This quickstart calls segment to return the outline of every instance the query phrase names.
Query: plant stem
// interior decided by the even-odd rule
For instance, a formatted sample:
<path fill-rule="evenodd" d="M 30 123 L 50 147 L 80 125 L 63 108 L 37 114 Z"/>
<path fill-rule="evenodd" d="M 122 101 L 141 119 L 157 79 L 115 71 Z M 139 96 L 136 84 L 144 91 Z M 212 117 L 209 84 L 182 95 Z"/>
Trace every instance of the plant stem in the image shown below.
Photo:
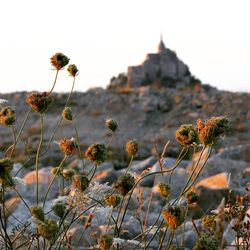
<path fill-rule="evenodd" d="M 49 93 L 50 96 L 55 86 L 57 79 L 59 71 L 58 69 L 56 72 L 56 74 L 52 88 Z"/>
<path fill-rule="evenodd" d="M 132 164 L 134 156 L 131 156 L 131 158 L 128 166 L 126 170 L 125 175 L 127 174 Z"/>

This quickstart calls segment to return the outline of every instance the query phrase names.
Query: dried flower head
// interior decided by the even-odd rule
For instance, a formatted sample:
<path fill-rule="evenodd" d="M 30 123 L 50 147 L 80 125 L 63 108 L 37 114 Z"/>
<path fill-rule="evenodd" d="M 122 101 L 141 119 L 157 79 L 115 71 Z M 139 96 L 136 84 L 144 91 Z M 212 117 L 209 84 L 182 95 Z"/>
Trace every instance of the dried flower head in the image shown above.
<path fill-rule="evenodd" d="M 78 75 L 79 71 L 75 64 L 72 64 L 68 65 L 68 66 L 67 70 L 71 77 L 72 76 L 74 77 Z"/>
<path fill-rule="evenodd" d="M 118 126 L 117 122 L 113 119 L 109 118 L 108 117 L 105 121 L 105 125 L 110 131 L 115 132 L 116 131 Z"/>
<path fill-rule="evenodd" d="M 102 234 L 98 240 L 99 245 L 102 250 L 106 250 L 110 249 L 113 243 L 113 237 L 110 235 L 106 234 Z"/>
<path fill-rule="evenodd" d="M 201 143 L 205 145 L 211 145 L 215 143 L 216 143 L 220 136 L 221 136 L 227 133 L 229 129 L 229 120 L 225 116 L 222 116 L 218 117 L 213 117 L 207 120 L 204 125 L 201 119 L 198 119 L 197 122 L 197 126 L 198 136 Z"/>
<path fill-rule="evenodd" d="M 101 143 L 97 143 L 89 146 L 85 152 L 85 157 L 89 160 L 96 164 L 97 165 L 99 165 L 104 162 L 107 158 L 107 149 L 105 145 Z"/>
<path fill-rule="evenodd" d="M 192 146 L 195 145 L 199 144 L 198 136 L 196 131 L 193 125 L 191 124 L 184 124 L 180 126 L 176 132 L 176 139 L 179 144 L 184 147 Z"/>
<path fill-rule="evenodd" d="M 45 217 L 43 208 L 38 206 L 34 206 L 36 207 L 31 207 L 30 210 L 33 217 L 41 221 L 44 221 Z"/>
<path fill-rule="evenodd" d="M 86 175 L 82 174 L 83 175 L 74 175 L 72 179 L 72 185 L 78 189 L 78 190 L 83 191 L 89 186 L 89 181 Z"/>
<path fill-rule="evenodd" d="M 161 196 L 164 196 L 162 197 L 167 198 L 171 193 L 171 187 L 168 185 L 163 183 L 160 183 L 157 185 L 157 189 Z"/>
<path fill-rule="evenodd" d="M 57 176 L 62 175 L 62 172 L 60 168 L 58 167 L 53 167 L 50 172 L 51 172 L 51 174 L 55 175 L 59 175 Z"/>
<path fill-rule="evenodd" d="M 50 241 L 52 241 L 55 237 L 58 231 L 58 229 L 57 222 L 53 220 L 45 220 L 44 223 L 40 223 L 37 228 L 38 232 L 38 234 L 45 238 L 46 239 Z"/>
<path fill-rule="evenodd" d="M 195 192 L 191 191 L 191 192 L 186 193 L 185 197 L 187 201 L 188 204 L 191 204 L 197 202 L 199 200 L 199 196 Z"/>
<path fill-rule="evenodd" d="M 126 144 L 126 151 L 129 155 L 134 156 L 137 154 L 139 147 L 138 142 L 135 140 L 129 140 Z"/>
<path fill-rule="evenodd" d="M 68 180 L 71 180 L 74 175 L 75 175 L 75 171 L 72 169 L 64 169 L 62 173 L 64 177 Z"/>
<path fill-rule="evenodd" d="M 60 203 L 56 203 L 52 205 L 51 209 L 58 217 L 63 218 L 64 214 L 65 216 L 66 209 L 67 209 L 65 204 Z"/>
<path fill-rule="evenodd" d="M 70 59 L 68 57 L 61 53 L 57 53 L 50 58 L 52 66 L 57 70 L 60 70 L 68 64 Z"/>
<path fill-rule="evenodd" d="M 197 240 L 194 247 L 193 246 L 193 250 L 199 250 L 203 249 L 208 250 L 217 250 L 219 249 L 219 245 L 218 242 L 214 236 L 210 234 L 209 235 L 204 233 L 202 233 L 201 237 Z"/>
<path fill-rule="evenodd" d="M 124 175 L 119 177 L 114 183 L 114 187 L 121 195 L 125 196 L 133 187 L 135 183 L 135 177 L 128 173 Z"/>
<path fill-rule="evenodd" d="M 5 107 L 1 108 L 0 106 L 0 124 L 7 126 L 11 126 L 15 123 L 16 119 L 15 112 L 11 107 Z"/>
<path fill-rule="evenodd" d="M 73 120 L 73 116 L 72 109 L 69 107 L 65 107 L 62 113 L 62 116 L 64 120 L 71 121 Z"/>
<path fill-rule="evenodd" d="M 164 219 L 171 229 L 175 230 L 176 229 L 182 224 L 185 219 L 184 214 L 184 213 L 183 209 L 178 206 L 170 206 L 168 207 L 162 211 L 162 215 Z"/>
<path fill-rule="evenodd" d="M 0 159 L 0 178 L 4 177 L 6 175 L 10 174 L 13 168 L 13 166 L 14 162 L 9 158 L 2 158 L 4 159 Z"/>
<path fill-rule="evenodd" d="M 115 194 L 106 194 L 104 198 L 104 201 L 105 205 L 110 206 L 116 207 L 120 204 L 121 200 L 121 197 L 119 195 Z"/>
<path fill-rule="evenodd" d="M 46 111 L 51 103 L 52 103 L 53 99 L 51 95 L 47 92 L 40 93 L 36 92 L 29 93 L 26 99 L 26 103 L 30 105 L 31 108 L 35 111 L 39 113 L 42 113 Z"/>
<path fill-rule="evenodd" d="M 59 141 L 59 146 L 61 150 L 66 154 L 64 155 L 73 155 L 77 150 L 78 146 L 74 138 L 68 139 L 64 138 Z"/>
<path fill-rule="evenodd" d="M 202 227 L 207 229 L 212 232 L 214 232 L 216 229 L 216 215 L 206 215 L 202 217 Z"/>

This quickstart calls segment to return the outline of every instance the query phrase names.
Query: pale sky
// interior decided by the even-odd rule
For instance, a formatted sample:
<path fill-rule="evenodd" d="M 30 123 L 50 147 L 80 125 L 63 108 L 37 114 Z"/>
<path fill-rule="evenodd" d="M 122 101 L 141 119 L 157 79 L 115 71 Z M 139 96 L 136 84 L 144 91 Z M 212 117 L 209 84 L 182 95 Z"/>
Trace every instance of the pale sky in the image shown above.
<path fill-rule="evenodd" d="M 83 91 L 91 87 L 100 86 L 104 87 L 108 84 L 111 77 L 121 72 L 126 72 L 129 65 L 138 65 L 144 60 L 147 53 L 156 51 L 162 32 L 165 45 L 169 48 L 176 51 L 179 58 L 189 65 L 191 73 L 203 81 L 221 89 L 250 92 L 250 1 L 246 0 L 117 0 L 15 0 L 1 0 L 0 5 L 0 71 L 0 92 L 8 92 L 26 90 L 48 91 L 51 87 L 55 72 L 51 70 L 49 58 L 56 52 L 62 52 L 70 58 L 70 63 L 76 64 L 80 71 L 76 84 L 76 90 Z M 60 74 L 55 90 L 64 92 L 70 90 L 72 80 L 64 69 Z"/>

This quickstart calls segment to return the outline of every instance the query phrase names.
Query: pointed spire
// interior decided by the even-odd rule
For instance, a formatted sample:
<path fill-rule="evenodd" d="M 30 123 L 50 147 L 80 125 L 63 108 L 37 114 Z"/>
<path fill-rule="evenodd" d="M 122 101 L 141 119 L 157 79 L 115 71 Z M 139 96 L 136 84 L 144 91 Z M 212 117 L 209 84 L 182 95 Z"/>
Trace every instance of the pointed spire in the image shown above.
<path fill-rule="evenodd" d="M 163 52 L 166 50 L 165 43 L 164 45 L 163 39 L 162 32 L 160 35 L 160 42 L 158 46 L 158 53 L 162 53 Z"/>

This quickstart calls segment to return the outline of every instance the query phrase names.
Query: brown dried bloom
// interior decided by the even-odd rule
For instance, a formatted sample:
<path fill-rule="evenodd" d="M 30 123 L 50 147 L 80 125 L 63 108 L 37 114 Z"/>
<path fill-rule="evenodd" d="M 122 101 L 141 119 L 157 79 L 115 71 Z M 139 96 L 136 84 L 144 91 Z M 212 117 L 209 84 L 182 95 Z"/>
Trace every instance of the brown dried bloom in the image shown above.
<path fill-rule="evenodd" d="M 68 66 L 67 70 L 71 77 L 72 76 L 74 77 L 78 75 L 79 71 L 75 64 L 72 64 L 68 65 Z"/>
<path fill-rule="evenodd" d="M 125 196 L 133 187 L 135 183 L 135 178 L 130 174 L 128 173 L 124 175 L 119 177 L 114 183 L 114 187 L 121 195 Z"/>
<path fill-rule="evenodd" d="M 15 123 L 16 119 L 15 112 L 11 107 L 5 107 L 1 108 L 0 106 L 0 124 L 7 126 L 11 126 Z"/>
<path fill-rule="evenodd" d="M 73 155 L 76 151 L 78 147 L 78 146 L 74 138 L 68 139 L 64 138 L 59 141 L 59 146 L 61 150 L 66 154 L 64 155 Z"/>
<path fill-rule="evenodd" d="M 62 172 L 59 167 L 53 167 L 50 172 L 52 173 L 50 174 L 57 175 L 59 175 L 57 176 L 62 175 Z"/>
<path fill-rule="evenodd" d="M 169 185 L 163 183 L 159 183 L 157 186 L 157 189 L 161 196 L 164 196 L 162 197 L 167 198 L 171 193 L 171 189 Z"/>
<path fill-rule="evenodd" d="M 74 175 L 72 178 L 72 185 L 81 191 L 84 191 L 89 185 L 89 181 L 86 175 L 82 174 L 83 175 Z"/>
<path fill-rule="evenodd" d="M 105 145 L 101 143 L 97 143 L 89 146 L 85 152 L 85 157 L 89 160 L 96 164 L 97 165 L 99 165 L 104 162 L 107 158 L 107 149 Z"/>
<path fill-rule="evenodd" d="M 11 175 L 11 170 L 12 172 L 14 162 L 9 158 L 2 158 L 4 159 L 0 159 L 0 183 L 6 187 L 13 187 L 15 183 Z"/>
<path fill-rule="evenodd" d="M 193 125 L 191 124 L 184 124 L 180 126 L 176 132 L 176 139 L 178 143 L 182 146 L 186 147 L 195 145 L 199 144 L 198 136 L 196 131 Z"/>
<path fill-rule="evenodd" d="M 69 107 L 65 107 L 62 113 L 62 116 L 64 120 L 72 121 L 73 119 L 72 109 Z"/>
<path fill-rule="evenodd" d="M 66 66 L 69 62 L 70 59 L 68 57 L 61 53 L 57 53 L 50 58 L 52 66 L 57 70 L 59 70 Z"/>
<path fill-rule="evenodd" d="M 52 103 L 53 99 L 51 95 L 47 92 L 40 93 L 36 92 L 29 93 L 26 99 L 26 103 L 28 103 L 34 111 L 39 112 L 37 113 L 42 113 L 46 111 L 51 103 Z"/>
<path fill-rule="evenodd" d="M 202 227 L 207 229 L 212 232 L 214 232 L 216 229 L 216 215 L 206 215 L 202 217 Z"/>
<path fill-rule="evenodd" d="M 38 234 L 45 238 L 46 239 L 50 241 L 52 241 L 55 237 L 58 232 L 59 228 L 58 230 L 57 222 L 53 220 L 47 220 L 43 223 L 39 224 L 37 230 L 38 230 Z"/>
<path fill-rule="evenodd" d="M 225 116 L 221 116 L 219 117 L 213 117 L 207 120 L 204 125 L 203 120 L 199 119 L 197 120 L 197 124 L 198 136 L 201 143 L 205 145 L 211 145 L 217 142 L 218 138 L 223 135 L 227 133 L 229 129 L 229 120 Z"/>
<path fill-rule="evenodd" d="M 111 247 L 113 243 L 113 237 L 110 235 L 106 234 L 102 234 L 98 240 L 99 245 L 102 250 L 109 250 Z"/>
<path fill-rule="evenodd" d="M 185 218 L 184 217 L 184 213 L 183 209 L 177 206 L 170 206 L 168 207 L 162 211 L 162 215 L 164 219 L 171 229 L 175 230 L 176 229 L 182 224 Z"/>
<path fill-rule="evenodd" d="M 45 217 L 44 212 L 42 208 L 42 207 L 37 206 L 35 207 L 31 207 L 30 210 L 33 217 L 41 221 L 44 221 Z"/>
<path fill-rule="evenodd" d="M 185 197 L 187 201 L 188 204 L 191 204 L 197 202 L 199 200 L 199 196 L 194 192 L 193 191 L 186 193 Z"/>
<path fill-rule="evenodd" d="M 137 154 L 139 147 L 138 142 L 135 140 L 129 140 L 126 145 L 126 151 L 129 155 L 134 156 Z"/>
<path fill-rule="evenodd" d="M 121 197 L 119 195 L 115 194 L 109 195 L 111 194 L 106 194 L 104 198 L 104 202 L 107 206 L 111 206 L 116 207 L 120 204 L 121 200 Z"/>
<path fill-rule="evenodd" d="M 105 120 L 105 126 L 110 130 L 113 132 L 115 132 L 116 131 L 118 126 L 116 121 L 114 119 L 108 118 Z"/>
<path fill-rule="evenodd" d="M 71 180 L 74 175 L 75 175 L 75 171 L 72 169 L 64 169 L 62 173 L 64 177 L 68 180 Z"/>

